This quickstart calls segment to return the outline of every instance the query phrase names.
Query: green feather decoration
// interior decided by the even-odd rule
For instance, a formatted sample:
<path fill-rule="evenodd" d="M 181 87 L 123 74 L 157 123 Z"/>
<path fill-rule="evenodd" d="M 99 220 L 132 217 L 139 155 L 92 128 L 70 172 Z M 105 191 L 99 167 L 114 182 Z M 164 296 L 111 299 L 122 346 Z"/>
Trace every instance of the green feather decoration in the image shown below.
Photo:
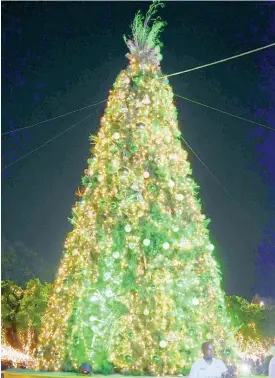
<path fill-rule="evenodd" d="M 167 24 L 159 18 L 161 17 L 152 18 L 157 14 L 158 7 L 164 7 L 164 4 L 159 1 L 153 1 L 153 4 L 151 4 L 145 18 L 139 10 L 137 13 L 131 26 L 132 35 L 129 39 L 124 35 L 123 37 L 125 42 L 130 50 L 130 54 L 125 55 L 130 59 L 136 58 L 141 63 L 153 63 L 158 65 L 162 58 L 160 51 L 162 44 L 160 41 L 159 36 L 164 26 Z M 150 26 L 150 22 L 153 24 Z"/>

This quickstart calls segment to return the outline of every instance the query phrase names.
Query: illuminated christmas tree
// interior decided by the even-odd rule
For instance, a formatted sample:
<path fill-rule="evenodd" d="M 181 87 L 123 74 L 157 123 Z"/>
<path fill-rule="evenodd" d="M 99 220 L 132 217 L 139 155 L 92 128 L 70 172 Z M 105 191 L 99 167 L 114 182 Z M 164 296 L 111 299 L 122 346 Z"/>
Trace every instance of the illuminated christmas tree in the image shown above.
<path fill-rule="evenodd" d="M 181 372 L 200 356 L 200 346 L 203 341 L 213 339 L 217 342 L 217 355 L 233 354 L 234 342 L 220 284 L 220 277 L 207 228 L 208 222 L 202 213 L 197 194 L 198 187 L 193 180 L 186 152 L 181 145 L 181 133 L 178 126 L 176 109 L 173 103 L 173 90 L 159 67 L 161 60 L 159 34 L 165 24 L 157 17 L 149 28 L 149 22 L 155 14 L 159 3 L 152 4 L 145 18 L 138 12 L 132 25 L 132 37 L 125 40 L 130 52 L 127 56 L 130 64 L 118 76 L 110 93 L 98 136 L 91 138 L 93 143 L 92 152 L 82 182 L 81 199 L 74 205 L 72 218 L 73 230 L 67 237 L 64 248 L 64 253 L 44 319 L 44 324 L 40 339 L 40 368 L 51 370 L 61 369 L 71 364 L 76 370 L 83 362 L 90 362 L 97 371 L 109 371 L 113 366 L 115 371 L 142 374 L 172 374 Z"/>

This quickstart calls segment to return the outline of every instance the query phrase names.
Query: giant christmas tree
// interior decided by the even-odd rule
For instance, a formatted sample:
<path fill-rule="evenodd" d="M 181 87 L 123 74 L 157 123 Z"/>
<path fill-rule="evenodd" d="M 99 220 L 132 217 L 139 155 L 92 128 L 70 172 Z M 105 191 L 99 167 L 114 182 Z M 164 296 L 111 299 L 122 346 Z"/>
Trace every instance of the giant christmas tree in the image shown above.
<path fill-rule="evenodd" d="M 153 3 L 145 18 L 138 12 L 132 25 L 132 37 L 125 40 L 130 50 L 128 67 L 119 74 L 110 93 L 98 136 L 92 138 L 93 148 L 82 182 L 83 186 L 80 199 L 74 206 L 71 220 L 73 227 L 65 242 L 64 253 L 44 318 L 44 324 L 40 339 L 41 360 L 40 368 L 53 370 L 71 367 L 76 369 L 84 362 L 90 362 L 96 371 L 107 371 L 112 366 L 116 371 L 143 374 L 172 374 L 180 372 L 200 356 L 200 346 L 203 341 L 215 339 L 217 355 L 233 354 L 234 342 L 229 319 L 226 314 L 224 295 L 220 287 L 220 277 L 207 228 L 208 222 L 202 213 L 197 194 L 198 188 L 192 178 L 186 151 L 182 149 L 176 109 L 173 103 L 173 91 L 160 69 L 160 43 L 158 37 L 164 23 L 158 18 L 149 26 L 159 3 Z"/>

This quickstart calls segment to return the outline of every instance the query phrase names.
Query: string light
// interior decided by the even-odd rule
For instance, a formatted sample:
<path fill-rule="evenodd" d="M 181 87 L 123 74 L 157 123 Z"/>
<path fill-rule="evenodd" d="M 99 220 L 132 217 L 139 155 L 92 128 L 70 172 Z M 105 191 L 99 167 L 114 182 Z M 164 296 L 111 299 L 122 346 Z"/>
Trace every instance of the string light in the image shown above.
<path fill-rule="evenodd" d="M 24 364 L 25 366 L 30 368 L 34 366 L 36 362 L 34 358 L 29 355 L 20 352 L 14 349 L 10 346 L 6 344 L 1 343 L 1 361 L 11 362 L 13 366 L 14 367 L 18 367 Z"/>

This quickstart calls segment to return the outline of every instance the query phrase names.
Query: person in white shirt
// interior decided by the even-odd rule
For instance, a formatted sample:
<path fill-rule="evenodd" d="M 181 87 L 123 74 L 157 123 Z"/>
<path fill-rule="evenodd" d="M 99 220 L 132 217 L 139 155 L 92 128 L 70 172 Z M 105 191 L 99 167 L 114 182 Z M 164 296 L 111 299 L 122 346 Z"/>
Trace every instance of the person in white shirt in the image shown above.
<path fill-rule="evenodd" d="M 269 368 L 269 378 L 275 378 L 275 344 L 271 346 L 270 351 L 272 356 L 273 356 L 271 360 L 270 359 Z"/>
<path fill-rule="evenodd" d="M 203 358 L 194 362 L 192 366 L 189 374 L 189 378 L 221 378 L 225 376 L 228 370 L 223 361 L 218 359 L 214 358 L 214 348 L 212 342 L 206 342 L 202 344 L 202 348 Z"/>

